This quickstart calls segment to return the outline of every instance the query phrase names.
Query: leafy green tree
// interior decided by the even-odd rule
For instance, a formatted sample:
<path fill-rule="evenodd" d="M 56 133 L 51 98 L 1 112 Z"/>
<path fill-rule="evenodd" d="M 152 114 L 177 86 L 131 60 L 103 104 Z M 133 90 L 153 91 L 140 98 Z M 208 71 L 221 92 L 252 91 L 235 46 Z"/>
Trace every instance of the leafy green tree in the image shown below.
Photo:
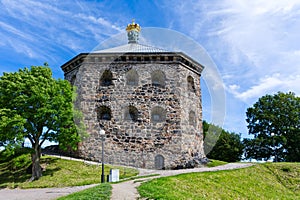
<path fill-rule="evenodd" d="M 266 142 L 267 141 L 262 138 L 261 138 L 257 137 L 259 138 L 251 139 L 247 138 L 243 139 L 244 149 L 244 155 L 245 159 L 248 159 L 265 160 L 265 161 L 269 159 L 269 158 L 272 153 L 272 149 L 265 147 Z"/>
<path fill-rule="evenodd" d="M 249 139 L 244 141 L 245 146 L 245 155 L 247 159 L 252 158 L 260 160 L 267 160 L 273 156 L 275 157 L 274 161 L 292 161 L 299 162 L 300 160 L 300 98 L 295 96 L 293 92 L 286 93 L 279 92 L 274 95 L 266 95 L 262 97 L 251 107 L 247 109 L 246 116 L 247 116 L 246 120 L 248 124 L 249 134 L 254 135 L 254 139 Z"/>
<path fill-rule="evenodd" d="M 204 143 L 204 150 L 205 154 L 207 154 L 212 150 L 216 143 L 219 138 L 220 134 L 221 134 L 223 129 L 221 127 L 211 124 L 207 123 L 204 119 L 203 123 L 203 127 Z"/>
<path fill-rule="evenodd" d="M 76 148 L 77 143 L 80 141 L 80 136 L 77 131 L 74 117 L 73 98 L 74 97 L 71 85 L 65 80 L 60 79 L 56 80 L 52 77 L 51 69 L 45 63 L 45 66 L 34 66 L 29 69 L 27 68 L 21 69 L 17 72 L 13 73 L 5 73 L 0 78 L 0 140 L 3 145 L 15 143 L 22 143 L 27 138 L 31 142 L 32 148 L 32 174 L 31 181 L 38 179 L 42 176 L 42 172 L 40 164 L 41 150 L 41 146 L 46 140 L 58 142 L 62 148 L 71 147 Z"/>
<path fill-rule="evenodd" d="M 233 162 L 240 161 L 243 153 L 243 149 L 244 147 L 242 143 L 241 138 L 239 134 L 231 133 L 224 130 L 218 126 L 212 124 L 208 124 L 208 123 L 204 121 L 203 123 L 204 137 L 205 135 L 204 144 L 204 148 L 208 158 L 220 160 L 228 162 Z"/>

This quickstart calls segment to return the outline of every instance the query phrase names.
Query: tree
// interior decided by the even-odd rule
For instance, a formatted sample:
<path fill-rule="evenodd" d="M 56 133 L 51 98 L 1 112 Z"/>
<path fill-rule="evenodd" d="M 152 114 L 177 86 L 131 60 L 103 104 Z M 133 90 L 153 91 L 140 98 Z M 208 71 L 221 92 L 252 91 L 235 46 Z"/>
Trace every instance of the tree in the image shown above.
<path fill-rule="evenodd" d="M 247 109 L 246 116 L 247 116 L 246 120 L 248 124 L 249 134 L 254 135 L 254 139 L 245 140 L 244 144 L 246 145 L 245 152 L 246 158 L 253 158 L 261 160 L 267 160 L 273 156 L 275 161 L 292 161 L 299 162 L 300 160 L 300 98 L 295 96 L 295 94 L 291 92 L 287 93 L 278 92 L 277 94 L 271 95 L 266 95 L 262 97 L 251 107 Z"/>
<path fill-rule="evenodd" d="M 247 138 L 243 139 L 244 149 L 244 155 L 245 159 L 253 159 L 260 160 L 265 159 L 263 160 L 267 161 L 272 153 L 272 149 L 265 147 L 266 140 L 265 140 L 262 138 L 256 137 L 258 138 L 253 139 Z"/>
<path fill-rule="evenodd" d="M 29 69 L 27 68 L 21 69 L 17 72 L 13 73 L 4 73 L 0 80 L 0 141 L 4 144 L 21 143 L 26 137 L 31 142 L 32 148 L 32 176 L 30 180 L 37 180 L 42 176 L 42 172 L 40 164 L 41 150 L 41 146 L 46 140 L 59 142 L 60 146 L 64 148 L 69 147 L 77 148 L 75 147 L 80 140 L 80 136 L 76 130 L 76 125 L 74 121 L 73 95 L 73 91 L 71 86 L 68 81 L 59 79 L 55 80 L 52 76 L 51 70 L 45 63 L 45 66 L 34 66 Z"/>
<path fill-rule="evenodd" d="M 219 127 L 212 124 L 208 124 L 208 123 L 204 121 L 203 124 L 204 134 L 205 138 L 204 143 L 204 148 L 208 158 L 220 160 L 229 162 L 233 162 L 240 161 L 243 153 L 243 149 L 244 147 L 242 143 L 240 135 L 235 133 L 231 133 L 226 131 Z M 212 150 L 208 152 L 209 148 L 210 149 Z"/>
<path fill-rule="evenodd" d="M 206 155 L 212 150 L 220 136 L 220 133 L 221 135 L 223 129 L 221 127 L 211 124 L 207 123 L 204 119 L 203 124 L 204 146 L 204 151 Z"/>

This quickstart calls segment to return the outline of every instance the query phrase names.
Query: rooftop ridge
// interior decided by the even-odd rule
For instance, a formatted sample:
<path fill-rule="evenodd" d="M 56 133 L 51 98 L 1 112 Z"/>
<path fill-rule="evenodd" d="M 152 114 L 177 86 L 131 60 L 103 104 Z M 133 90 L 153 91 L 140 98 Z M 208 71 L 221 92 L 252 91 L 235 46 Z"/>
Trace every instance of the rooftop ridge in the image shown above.
<path fill-rule="evenodd" d="M 106 49 L 98 50 L 92 52 L 94 53 L 154 53 L 169 52 L 167 50 L 149 45 L 134 43 L 129 43 L 127 44 L 110 48 Z"/>

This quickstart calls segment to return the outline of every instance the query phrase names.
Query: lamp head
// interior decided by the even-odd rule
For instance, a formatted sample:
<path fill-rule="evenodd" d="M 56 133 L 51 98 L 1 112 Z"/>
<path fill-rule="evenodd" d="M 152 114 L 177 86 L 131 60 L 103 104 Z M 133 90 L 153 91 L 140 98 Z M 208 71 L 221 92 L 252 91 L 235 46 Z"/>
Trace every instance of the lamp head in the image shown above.
<path fill-rule="evenodd" d="M 105 135 L 105 131 L 102 129 L 101 128 L 99 132 L 100 136 L 104 136 Z"/>

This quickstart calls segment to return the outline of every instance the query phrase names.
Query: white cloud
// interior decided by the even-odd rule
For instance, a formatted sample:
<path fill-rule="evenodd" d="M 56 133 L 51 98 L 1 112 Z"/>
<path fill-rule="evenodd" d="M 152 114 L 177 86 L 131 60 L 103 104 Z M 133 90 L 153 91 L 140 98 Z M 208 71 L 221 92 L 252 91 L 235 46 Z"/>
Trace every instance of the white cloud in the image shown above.
<path fill-rule="evenodd" d="M 13 34 L 13 37 L 20 37 L 29 41 L 33 41 L 33 39 L 31 35 L 25 33 L 10 25 L 0 21 L 0 28 L 4 30 L 10 34 Z"/>
<path fill-rule="evenodd" d="M 229 90 L 233 92 L 235 92 L 241 87 L 235 84 L 232 85 L 229 85 Z"/>
<path fill-rule="evenodd" d="M 238 85 L 229 85 L 227 89 L 230 93 L 234 94 L 235 97 L 241 100 L 246 102 L 250 101 L 257 100 L 257 98 L 262 96 L 266 94 L 266 93 L 271 94 L 281 91 L 287 92 L 289 91 L 297 93 L 295 94 L 300 94 L 300 74 L 296 75 L 282 76 L 283 75 L 276 73 L 278 74 L 274 74 L 271 76 L 267 76 L 260 79 L 257 84 L 245 91 L 239 92 L 240 86 Z"/>
<path fill-rule="evenodd" d="M 258 0 L 247 1 L 233 0 L 219 0 L 206 3 L 201 2 L 192 4 L 189 0 L 179 3 L 175 10 L 182 9 L 180 15 L 181 29 L 186 30 L 195 38 L 201 40 L 205 35 L 209 37 L 203 46 L 209 47 L 208 51 L 218 65 L 226 85 L 230 86 L 239 85 L 241 92 L 236 96 L 240 99 L 245 100 L 265 94 L 273 89 L 292 90 L 297 91 L 298 83 L 295 78 L 300 72 L 300 58 L 299 54 L 300 50 L 298 43 L 300 39 L 299 29 L 300 25 L 300 1 L 296 0 L 286 1 L 276 0 L 272 1 Z M 226 88 L 235 94 L 233 91 L 237 92 L 237 88 L 230 88 Z M 280 77 L 276 77 L 275 74 L 280 74 Z M 290 74 L 296 75 L 290 78 Z"/>
<path fill-rule="evenodd" d="M 300 96 L 300 48 L 299 44 L 300 38 L 299 30 L 300 24 L 300 0 L 294 0 L 287 1 L 277 0 L 270 1 L 262 0 L 253 0 L 249 1 L 231 0 L 215 0 L 203 2 L 201 1 L 196 2 L 187 0 L 183 1 L 178 1 L 171 4 L 167 1 L 164 2 L 173 10 L 172 14 L 177 16 L 178 21 L 173 21 L 172 26 L 190 35 L 204 46 L 216 64 L 221 74 L 226 90 L 226 108 L 227 114 L 225 122 L 227 128 L 247 132 L 244 120 L 246 108 L 253 103 L 260 97 L 267 94 L 272 94 L 280 91 L 285 92 L 292 91 Z"/>
<path fill-rule="evenodd" d="M 89 12 L 94 13 L 103 3 L 97 3 L 96 6 L 89 6 L 90 2 L 83 2 L 75 4 L 73 1 L 67 1 L 63 3 L 58 3 L 54 1 L 37 1 L 27 0 L 17 1 L 2 0 L 0 3 L 1 8 L 0 19 L 0 29 L 13 34 L 5 34 L 6 41 L 11 41 L 12 44 L 18 46 L 18 51 L 30 57 L 34 56 L 33 52 L 39 52 L 36 54 L 43 54 L 42 57 L 49 57 L 49 52 L 53 52 L 54 48 L 58 51 L 57 47 L 66 51 L 72 51 L 77 53 L 89 50 L 107 37 L 119 32 L 121 29 L 118 25 L 113 23 L 101 15 L 107 16 L 106 12 L 102 11 L 96 15 L 90 15 Z M 9 45 L 9 42 L 5 43 L 1 42 L 1 46 Z M 16 39 L 15 35 L 19 36 Z"/>
<path fill-rule="evenodd" d="M 300 26 L 299 14 L 299 9 L 300 1 L 290 1 L 288 3 L 281 1 L 263 1 L 259 0 L 253 1 L 241 1 L 233 0 L 224 4 L 224 7 L 231 8 L 231 13 L 226 12 L 222 21 L 222 25 L 219 30 L 220 32 L 219 37 L 232 46 L 238 49 L 252 61 L 256 68 L 265 68 L 266 64 L 279 62 L 281 53 L 294 48 L 299 48 L 294 46 L 295 38 L 300 39 L 299 33 L 296 37 L 294 32 L 298 32 L 298 28 L 294 28 Z M 222 30 L 227 30 L 226 32 L 222 32 Z"/>

